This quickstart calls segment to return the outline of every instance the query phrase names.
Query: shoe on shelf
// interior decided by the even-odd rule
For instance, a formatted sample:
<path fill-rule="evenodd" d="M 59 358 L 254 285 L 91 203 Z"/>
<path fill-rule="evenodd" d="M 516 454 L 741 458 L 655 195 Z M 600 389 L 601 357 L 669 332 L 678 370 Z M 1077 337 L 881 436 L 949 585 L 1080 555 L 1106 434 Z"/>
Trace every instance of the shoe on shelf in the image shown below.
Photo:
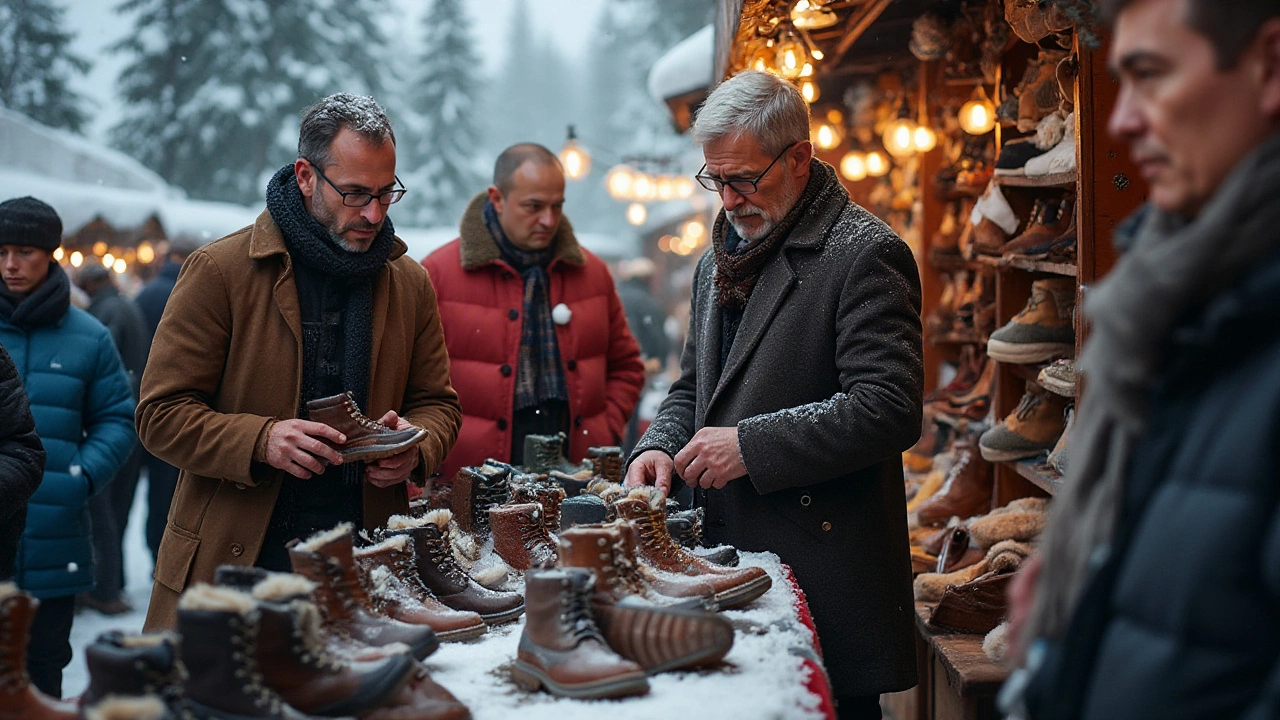
<path fill-rule="evenodd" d="M 979 443 L 983 458 L 990 462 L 1009 462 L 1037 456 L 1042 453 L 1052 450 L 1065 429 L 1066 422 L 1065 411 L 1069 401 L 1061 396 L 1046 391 L 1035 383 L 1028 382 L 1026 391 L 1015 410 L 1000 423 L 983 433 Z"/>
<path fill-rule="evenodd" d="M 988 341 L 987 350 L 989 357 L 1001 362 L 1024 364 L 1043 362 L 1073 354 L 1075 349 L 1073 314 L 1075 299 L 1075 278 L 1062 277 L 1037 280 L 1033 282 L 1030 296 L 1025 306 L 1008 324 L 993 333 Z"/>
<path fill-rule="evenodd" d="M 993 471 L 973 445 L 972 437 L 958 437 L 955 444 L 956 457 L 941 488 L 914 508 L 920 526 L 943 526 L 953 517 L 967 518 L 986 513 L 991 509 L 994 485 Z"/>
<path fill-rule="evenodd" d="M 1074 221 L 1074 199 L 1068 195 L 1058 202 L 1038 200 L 1026 230 L 1019 236 L 1007 243 L 1001 250 L 1002 255 L 1016 254 L 1031 257 L 1045 255 L 1049 249 L 1067 230 Z"/>
<path fill-rule="evenodd" d="M 1074 117 L 1074 113 L 1067 115 L 1065 127 L 1065 133 L 1061 141 L 1046 152 L 1028 160 L 1025 165 L 1025 175 L 1030 178 L 1073 172 L 1077 171 L 1076 136 Z"/>
<path fill-rule="evenodd" d="M 1046 153 L 1047 149 L 1042 149 L 1034 142 L 1034 138 L 1021 138 L 1019 139 L 1011 140 L 1003 145 L 995 166 L 994 174 L 998 177 L 1020 177 L 1026 175 L 1025 168 L 1029 161 Z"/>
<path fill-rule="evenodd" d="M 1066 426 L 1047 460 L 1048 465 L 1061 475 L 1065 475 L 1068 468 L 1068 460 L 1070 436 L 1073 428 L 1075 416 L 1074 409 L 1068 409 Z"/>
<path fill-rule="evenodd" d="M 1008 202 L 998 184 L 993 180 L 975 206 L 969 218 L 974 227 L 972 248 L 975 252 L 985 254 L 998 254 L 1000 249 L 1017 230 L 1020 224 L 1019 219 Z"/>
<path fill-rule="evenodd" d="M 1072 26 L 1071 20 L 1064 10 L 1055 3 L 1047 3 L 1040 0 L 1009 0 L 1004 3 L 1004 12 L 1006 21 L 1018 37 L 1026 43 L 1035 44 L 1052 34 L 1069 30 Z"/>
<path fill-rule="evenodd" d="M 1078 377 L 1073 360 L 1064 358 L 1055 361 L 1041 370 L 1037 378 L 1037 383 L 1046 389 L 1059 395 L 1071 398 L 1076 397 Z"/>
<path fill-rule="evenodd" d="M 1029 64 L 1028 69 L 1018 93 L 1018 113 L 1017 128 L 1020 132 L 1029 133 L 1036 131 L 1039 124 L 1045 117 L 1059 110 L 1063 98 L 1057 76 L 1057 69 L 1060 62 L 1067 57 L 1067 51 L 1052 49 L 1041 49 L 1038 57 Z"/>

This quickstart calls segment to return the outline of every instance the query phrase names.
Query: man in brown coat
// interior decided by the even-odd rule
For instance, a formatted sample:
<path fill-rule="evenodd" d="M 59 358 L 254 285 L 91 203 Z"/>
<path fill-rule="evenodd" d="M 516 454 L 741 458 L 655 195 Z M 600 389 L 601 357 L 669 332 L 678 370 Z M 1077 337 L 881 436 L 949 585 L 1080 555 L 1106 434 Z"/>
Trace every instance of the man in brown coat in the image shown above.
<path fill-rule="evenodd" d="M 178 594 L 193 581 L 210 581 L 217 566 L 228 563 L 288 570 L 285 542 L 348 520 L 368 529 L 407 509 L 406 479 L 430 474 L 450 450 L 460 426 L 461 410 L 449 379 L 447 357 L 433 290 L 425 270 L 408 256 L 385 213 L 403 194 L 395 174 L 395 138 L 385 114 L 372 98 L 337 94 L 303 113 L 297 161 L 277 172 L 268 185 L 267 208 L 251 226 L 203 247 L 186 261 L 156 333 L 143 381 L 136 419 L 141 440 L 150 452 L 182 470 L 159 551 L 146 626 L 149 630 L 173 625 Z M 330 426 L 304 419 L 306 402 L 350 390 L 364 413 L 391 427 L 419 426 L 429 432 L 421 444 L 378 462 L 345 464 L 330 444 L 341 445 L 346 439 Z"/>
<path fill-rule="evenodd" d="M 695 269 L 689 330 L 681 361 L 681 375 L 636 449 L 628 470 L 627 483 L 652 483 L 669 490 L 675 473 L 694 489 L 695 501 L 706 508 L 705 535 L 710 542 L 729 542 L 745 550 L 774 552 L 790 565 L 810 604 L 841 718 L 880 718 L 878 694 L 907 689 L 916 683 L 913 599 L 900 454 L 919 437 L 923 383 L 919 278 L 910 248 L 885 225 L 850 200 L 831 166 L 814 159 L 808 136 L 808 109 L 795 87 L 766 73 L 744 72 L 720 85 L 707 99 L 692 131 L 707 159 L 698 181 L 721 194 L 725 209 L 714 226 L 713 245 Z"/>

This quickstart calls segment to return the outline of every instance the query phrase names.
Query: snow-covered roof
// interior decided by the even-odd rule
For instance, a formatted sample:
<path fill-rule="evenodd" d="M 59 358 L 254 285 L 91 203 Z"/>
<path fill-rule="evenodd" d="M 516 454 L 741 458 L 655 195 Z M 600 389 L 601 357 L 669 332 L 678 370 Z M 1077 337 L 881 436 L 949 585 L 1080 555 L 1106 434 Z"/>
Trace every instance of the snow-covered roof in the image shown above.
<path fill-rule="evenodd" d="M 660 103 L 672 98 L 700 89 L 707 89 L 712 85 L 714 53 L 714 26 L 709 24 L 671 48 L 654 63 L 649 72 L 647 85 L 650 96 Z"/>

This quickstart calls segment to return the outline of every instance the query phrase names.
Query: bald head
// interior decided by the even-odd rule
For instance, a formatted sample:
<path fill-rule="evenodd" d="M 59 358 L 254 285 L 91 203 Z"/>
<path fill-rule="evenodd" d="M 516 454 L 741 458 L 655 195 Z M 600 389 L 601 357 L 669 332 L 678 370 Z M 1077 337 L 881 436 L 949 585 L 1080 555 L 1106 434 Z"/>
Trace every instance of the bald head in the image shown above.
<path fill-rule="evenodd" d="M 558 158 L 549 150 L 543 146 L 533 143 L 521 143 L 509 147 L 501 153 L 495 163 L 493 181 L 493 185 L 504 193 L 509 193 L 513 186 L 513 176 L 518 169 L 526 163 L 531 163 L 539 169 L 552 168 L 559 173 L 563 174 Z"/>

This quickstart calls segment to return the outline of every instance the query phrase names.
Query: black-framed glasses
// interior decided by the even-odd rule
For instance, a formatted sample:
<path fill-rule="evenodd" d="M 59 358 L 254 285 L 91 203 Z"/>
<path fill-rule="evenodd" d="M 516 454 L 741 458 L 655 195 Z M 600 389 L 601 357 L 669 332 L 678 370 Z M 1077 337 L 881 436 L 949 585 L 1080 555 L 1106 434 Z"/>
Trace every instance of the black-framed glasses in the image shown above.
<path fill-rule="evenodd" d="M 705 189 L 719 193 L 727 186 L 740 195 L 747 195 L 754 194 L 758 189 L 757 185 L 783 155 L 797 143 L 793 143 L 782 150 L 764 170 L 753 179 L 738 178 L 730 179 L 724 179 L 705 174 L 706 164 L 694 177 Z"/>
<path fill-rule="evenodd" d="M 357 191 L 353 192 L 343 191 L 327 178 L 317 165 L 311 163 L 313 168 L 319 177 L 332 187 L 342 198 L 343 205 L 349 207 L 362 207 L 366 206 L 375 199 L 384 207 L 397 202 L 402 199 L 407 190 L 396 175 L 394 180 L 402 187 L 375 194 Z"/>

